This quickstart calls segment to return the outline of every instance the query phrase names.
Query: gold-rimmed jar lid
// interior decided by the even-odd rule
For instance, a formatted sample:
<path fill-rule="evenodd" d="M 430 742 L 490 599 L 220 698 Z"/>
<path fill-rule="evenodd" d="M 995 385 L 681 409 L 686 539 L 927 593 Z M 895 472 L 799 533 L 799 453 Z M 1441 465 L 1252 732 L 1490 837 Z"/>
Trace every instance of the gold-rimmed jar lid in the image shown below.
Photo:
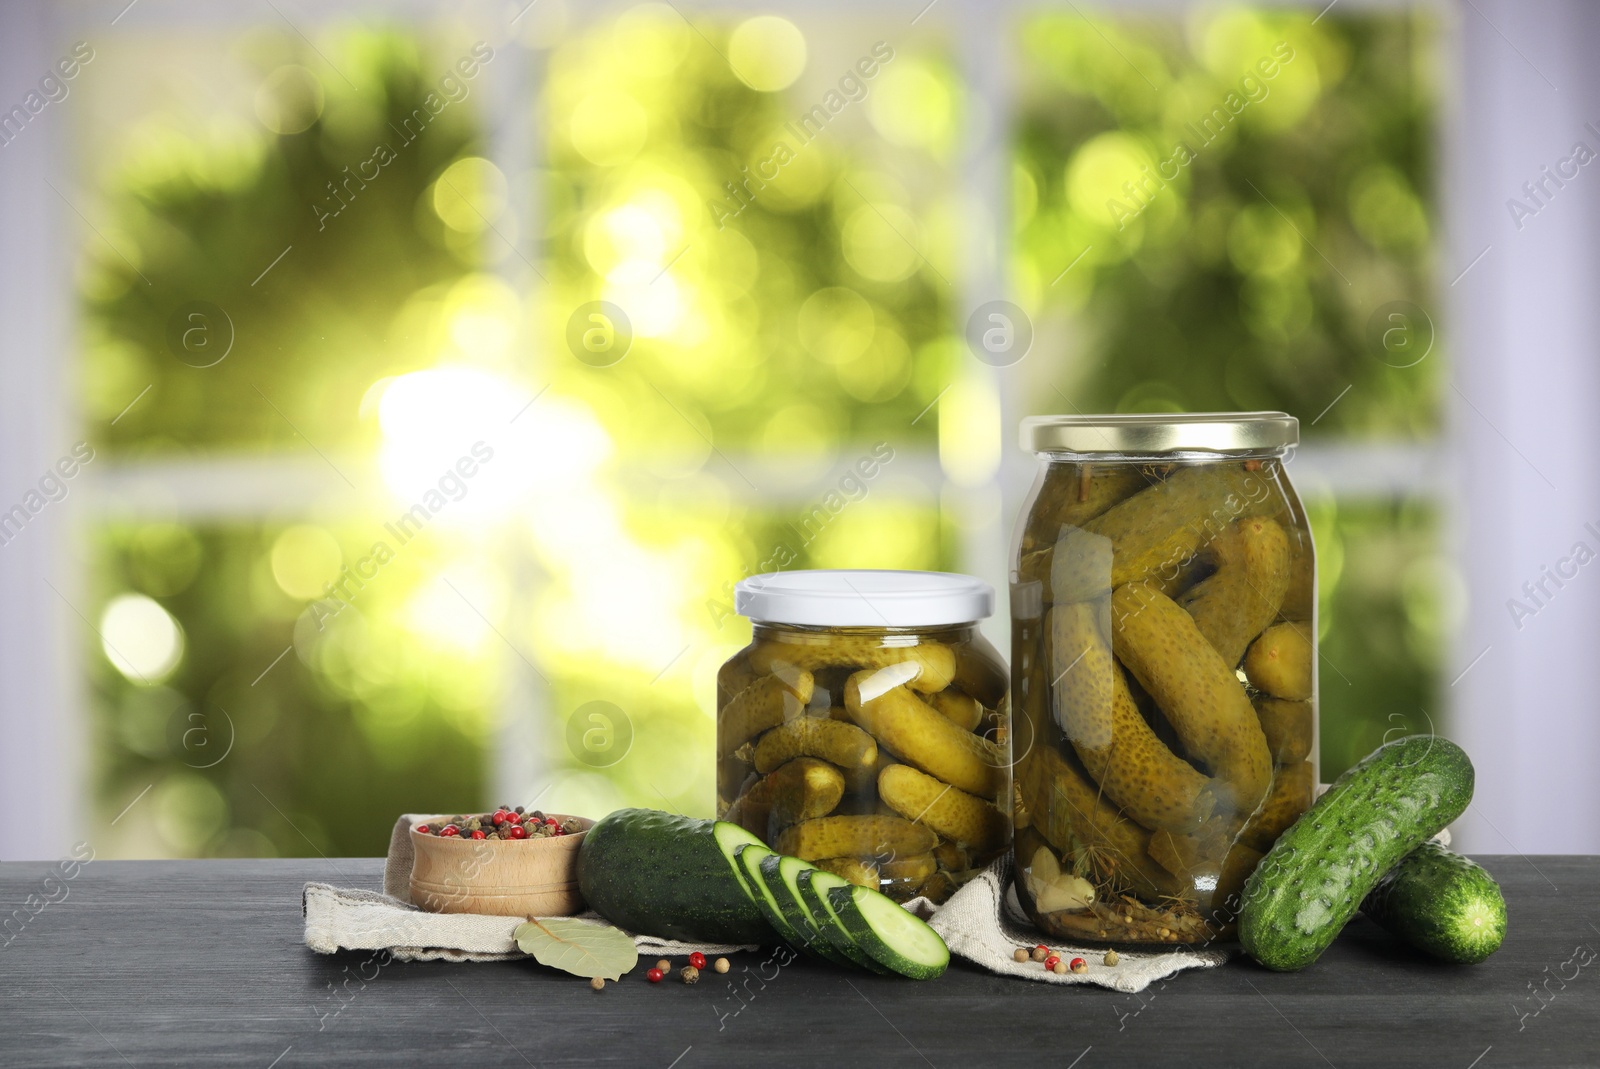
<path fill-rule="evenodd" d="M 1021 447 L 1035 453 L 1147 455 L 1194 452 L 1240 455 L 1279 453 L 1299 443 L 1299 420 L 1283 412 L 1249 412 L 1089 414 L 1037 416 L 1023 419 L 1020 430 Z"/>

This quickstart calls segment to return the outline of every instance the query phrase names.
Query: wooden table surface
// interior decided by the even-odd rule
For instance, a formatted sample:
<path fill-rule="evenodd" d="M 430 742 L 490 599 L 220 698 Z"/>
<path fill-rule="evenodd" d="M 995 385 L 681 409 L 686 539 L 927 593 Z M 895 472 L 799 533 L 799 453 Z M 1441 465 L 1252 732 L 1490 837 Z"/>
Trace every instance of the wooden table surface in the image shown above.
<path fill-rule="evenodd" d="M 303 946 L 299 890 L 307 879 L 377 888 L 380 860 L 92 861 L 63 883 L 48 863 L 0 863 L 0 902 L 11 918 L 0 956 L 0 1065 L 269 1066 L 341 1065 L 610 1066 L 684 1069 L 712 1065 L 891 1067 L 1095 1066 L 1441 1066 L 1450 1069 L 1600 1065 L 1600 857 L 1480 858 L 1504 885 L 1512 919 L 1504 948 L 1486 963 L 1465 968 L 1434 963 L 1402 948 L 1364 918 L 1356 920 L 1319 963 L 1299 974 L 1273 974 L 1244 961 L 1181 974 L 1135 997 L 1088 986 L 1063 988 L 1004 979 L 958 964 L 939 981 L 917 984 L 802 962 L 762 968 L 772 952 L 735 959 L 752 967 L 748 1003 L 735 1003 L 724 978 L 709 974 L 699 985 L 647 984 L 640 970 L 603 991 L 528 961 L 496 964 L 384 963 L 367 954 L 316 955 Z"/>

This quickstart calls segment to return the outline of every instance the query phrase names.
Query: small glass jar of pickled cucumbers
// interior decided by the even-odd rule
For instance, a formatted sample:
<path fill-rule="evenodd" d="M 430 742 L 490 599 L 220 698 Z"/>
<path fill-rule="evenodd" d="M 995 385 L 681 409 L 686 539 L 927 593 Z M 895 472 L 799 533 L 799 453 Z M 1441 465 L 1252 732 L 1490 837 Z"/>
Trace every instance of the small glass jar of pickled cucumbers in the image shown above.
<path fill-rule="evenodd" d="M 937 572 L 818 570 L 757 575 L 737 583 L 734 607 L 752 621 L 752 642 L 723 665 L 718 676 L 717 815 L 741 825 L 781 853 L 799 856 L 852 882 L 882 891 L 902 902 L 921 895 L 939 903 L 1011 846 L 1011 812 L 1009 677 L 1003 660 L 977 628 L 994 610 L 994 588 L 973 577 Z"/>
<path fill-rule="evenodd" d="M 1315 558 L 1305 514 L 1282 463 L 1298 439 L 1298 422 L 1284 413 L 1038 416 L 1024 421 L 1020 439 L 1042 462 L 1018 524 L 1011 576 L 1015 779 L 1015 868 L 1019 899 L 1040 928 L 1059 938 L 1114 943 L 1192 945 L 1231 938 L 1242 884 L 1281 832 L 1312 803 L 1317 777 Z"/>

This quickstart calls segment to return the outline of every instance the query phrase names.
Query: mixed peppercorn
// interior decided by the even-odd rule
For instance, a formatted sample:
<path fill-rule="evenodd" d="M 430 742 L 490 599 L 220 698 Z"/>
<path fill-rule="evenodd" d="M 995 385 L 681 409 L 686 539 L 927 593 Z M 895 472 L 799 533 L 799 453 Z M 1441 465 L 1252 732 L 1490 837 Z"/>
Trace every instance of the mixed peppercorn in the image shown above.
<path fill-rule="evenodd" d="M 688 964 L 679 971 L 679 977 L 684 984 L 692 984 L 697 982 L 701 973 L 707 966 L 707 958 L 700 952 L 696 951 L 688 955 Z M 651 968 L 646 971 L 646 979 L 651 983 L 659 983 L 673 970 L 670 959 L 662 958 Z M 716 973 L 726 974 L 731 966 L 726 958 L 720 957 L 710 964 Z"/>
<path fill-rule="evenodd" d="M 576 833 L 582 829 L 570 818 L 564 821 L 536 810 L 527 811 L 521 806 L 501 806 L 491 813 L 478 815 L 454 815 L 436 824 L 423 823 L 414 826 L 415 832 L 442 837 L 456 837 L 475 840 L 518 840 L 546 838 Z"/>
<path fill-rule="evenodd" d="M 1084 958 L 1073 957 L 1070 962 L 1064 961 L 1047 946 L 1042 943 L 1031 948 L 1019 947 L 1014 952 L 1014 960 L 1019 963 L 1024 963 L 1030 960 L 1041 963 L 1046 970 L 1062 976 L 1068 972 L 1082 973 L 1087 971 L 1088 965 Z M 1108 951 L 1103 962 L 1108 966 L 1116 966 L 1118 959 L 1115 951 Z"/>

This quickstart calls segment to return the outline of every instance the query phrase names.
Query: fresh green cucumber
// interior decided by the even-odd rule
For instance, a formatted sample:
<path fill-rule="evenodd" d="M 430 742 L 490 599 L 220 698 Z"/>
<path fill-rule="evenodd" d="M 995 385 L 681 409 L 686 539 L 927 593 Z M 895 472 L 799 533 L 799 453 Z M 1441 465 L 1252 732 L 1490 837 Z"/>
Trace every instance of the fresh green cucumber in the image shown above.
<path fill-rule="evenodd" d="M 755 901 L 770 926 L 782 940 L 797 948 L 804 948 L 806 941 L 800 930 L 790 922 L 773 890 L 768 886 L 760 867 L 763 861 L 776 855 L 762 843 L 742 844 L 734 850 L 735 862 L 740 865 L 751 889 Z"/>
<path fill-rule="evenodd" d="M 621 809 L 599 820 L 585 834 L 578 858 L 578 887 L 588 905 L 607 920 L 628 932 L 686 941 L 731 944 L 771 944 L 776 934 L 734 866 L 733 852 L 743 845 L 760 843 L 754 835 L 731 823 L 693 819 L 648 809 Z"/>
<path fill-rule="evenodd" d="M 911 979 L 933 979 L 943 974 L 949 962 L 949 951 L 941 937 L 922 920 L 879 892 L 847 884 L 828 890 L 827 901 L 855 945 L 882 966 Z"/>
<path fill-rule="evenodd" d="M 1433 736 L 1408 736 L 1383 745 L 1343 774 L 1276 842 L 1245 883 L 1239 918 L 1239 938 L 1246 952 L 1267 968 L 1285 971 L 1299 970 L 1315 961 L 1355 913 L 1364 897 L 1392 866 L 1463 812 L 1473 796 L 1474 773 L 1470 760 L 1456 744 Z"/>
<path fill-rule="evenodd" d="M 821 928 L 824 936 L 834 947 L 851 958 L 857 966 L 879 974 L 889 975 L 890 970 L 881 965 L 857 946 L 829 904 L 827 895 L 833 888 L 849 886 L 848 880 L 812 866 L 798 872 L 797 885 L 802 903 Z"/>
<path fill-rule="evenodd" d="M 796 884 L 799 872 L 811 867 L 810 863 L 795 857 L 772 853 L 760 861 L 758 869 L 766 886 L 787 922 L 798 933 L 801 940 L 799 948 L 834 964 L 848 966 L 854 964 L 853 960 L 830 943 L 801 900 Z"/>
<path fill-rule="evenodd" d="M 1497 950 L 1503 941 L 1507 920 L 1504 898 L 1497 883 L 1484 868 L 1430 839 L 1397 863 L 1366 897 L 1361 908 L 1367 916 L 1413 946 L 1443 960 L 1459 963 L 1480 963 Z"/>

